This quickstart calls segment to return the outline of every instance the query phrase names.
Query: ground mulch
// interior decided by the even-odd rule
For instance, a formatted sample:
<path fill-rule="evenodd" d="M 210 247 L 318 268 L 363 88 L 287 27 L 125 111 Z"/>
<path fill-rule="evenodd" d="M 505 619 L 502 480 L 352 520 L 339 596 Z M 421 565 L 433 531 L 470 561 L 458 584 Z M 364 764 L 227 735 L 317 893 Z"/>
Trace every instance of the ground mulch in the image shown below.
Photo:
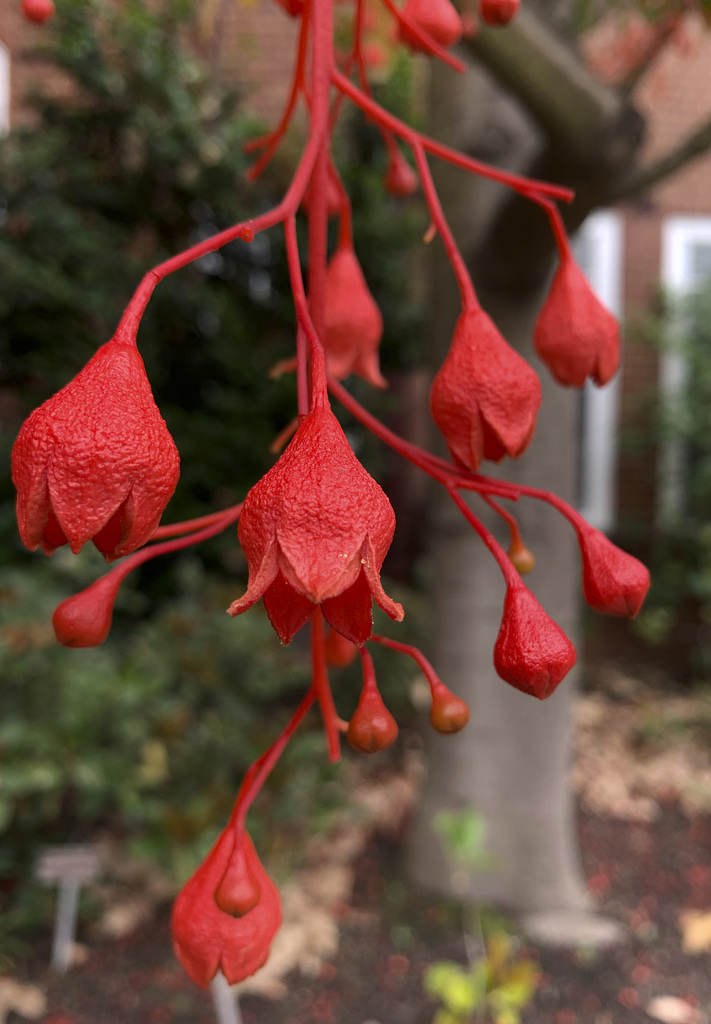
<path fill-rule="evenodd" d="M 524 1024 L 628 1024 L 651 1020 L 644 1010 L 654 996 L 675 996 L 707 1015 L 711 1005 L 711 953 L 684 953 L 679 919 L 684 910 L 711 911 L 711 816 L 688 817 L 672 802 L 651 822 L 633 822 L 580 812 L 578 826 L 585 871 L 601 912 L 622 922 L 629 931 L 626 943 L 605 953 L 587 949 L 565 952 L 526 948 L 539 964 L 540 978 L 535 1000 L 523 1013 Z M 464 950 L 453 907 L 415 897 L 401 881 L 397 844 L 384 846 L 373 839 L 356 864 L 356 883 L 350 904 L 340 908 L 341 942 L 336 959 L 323 965 L 317 979 L 293 974 L 287 979 L 288 999 L 273 1001 L 246 994 L 241 1001 L 243 1024 L 431 1024 L 436 1004 L 423 995 L 422 976 L 429 963 L 443 959 L 464 960 Z M 47 994 L 49 1009 L 41 1024 L 215 1024 L 210 995 L 197 989 L 183 974 L 172 955 L 169 932 L 169 908 L 164 907 L 151 925 L 122 940 L 89 940 L 89 959 L 59 979 L 45 968 L 48 938 L 37 951 L 36 961 L 18 965 L 20 977 L 39 985 Z M 7 1024 L 23 1024 L 24 1019 L 11 1013 Z"/>

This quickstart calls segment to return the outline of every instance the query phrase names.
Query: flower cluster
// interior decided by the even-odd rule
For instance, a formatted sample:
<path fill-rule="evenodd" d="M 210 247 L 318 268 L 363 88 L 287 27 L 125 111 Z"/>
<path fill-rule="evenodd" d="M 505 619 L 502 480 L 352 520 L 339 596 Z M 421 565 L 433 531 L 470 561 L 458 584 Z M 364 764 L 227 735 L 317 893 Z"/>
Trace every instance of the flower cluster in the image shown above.
<path fill-rule="evenodd" d="M 507 585 L 501 625 L 493 654 L 494 667 L 504 682 L 541 700 L 550 696 L 576 661 L 574 647 L 521 580 L 534 564 L 514 517 L 499 502 L 526 497 L 551 503 L 572 525 L 581 547 L 584 597 L 593 608 L 611 615 L 636 615 L 650 585 L 647 571 L 552 494 L 481 475 L 481 463 L 521 456 L 534 433 L 542 393 L 535 371 L 507 343 L 481 306 L 439 201 L 427 161 L 431 155 L 499 181 L 541 207 L 549 218 L 561 260 L 535 329 L 535 349 L 561 384 L 606 383 L 618 367 L 618 326 L 593 294 L 573 259 L 557 203 L 571 198 L 567 190 L 498 171 L 436 143 L 379 108 L 370 92 L 363 52 L 364 0 L 355 0 L 350 52 L 338 54 L 333 42 L 333 0 L 276 0 L 300 26 L 294 76 L 284 115 L 275 131 L 248 144 L 259 156 L 249 176 L 256 177 L 278 147 L 301 96 L 309 111 L 309 134 L 291 185 L 278 207 L 205 240 L 153 269 L 139 286 L 114 336 L 67 386 L 32 413 L 20 432 L 11 457 L 20 535 L 26 546 L 50 554 L 66 543 L 74 553 L 91 540 L 109 562 L 124 559 L 106 575 L 57 607 L 53 621 L 58 640 L 69 646 L 92 646 L 106 639 L 120 583 L 138 564 L 199 542 L 239 522 L 238 535 L 250 569 L 247 589 L 228 609 L 231 616 L 245 613 L 261 600 L 280 641 L 286 645 L 310 622 L 313 683 L 287 728 L 247 772 L 230 821 L 175 903 L 173 926 L 176 953 L 192 979 L 205 986 L 219 969 L 233 983 L 262 966 L 280 921 L 279 897 L 245 830 L 246 813 L 289 739 L 313 703 L 321 708 L 331 759 L 339 757 L 341 734 L 358 750 L 374 752 L 392 745 L 399 730 L 379 691 L 369 645 L 378 643 L 413 659 L 431 687 L 431 724 L 440 733 L 455 733 L 465 727 L 470 713 L 419 650 L 390 637 L 373 635 L 373 601 L 398 623 L 404 609 L 386 594 L 380 575 L 396 524 L 388 497 L 357 459 L 330 405 L 329 392 L 380 439 L 443 486 L 497 561 Z M 283 227 L 297 322 L 295 359 L 298 413 L 294 436 L 271 470 L 253 486 L 240 505 L 185 523 L 159 525 L 179 477 L 179 455 L 154 400 L 136 344 L 138 325 L 157 282 L 237 237 L 247 240 L 280 223 Z M 395 435 L 358 404 L 340 381 L 355 373 L 375 387 L 385 387 L 377 353 L 384 326 L 353 247 L 350 203 L 330 151 L 330 139 L 344 97 L 360 108 L 382 133 L 388 161 L 384 186 L 393 196 L 409 196 L 420 187 L 432 219 L 429 235 L 440 234 L 459 287 L 463 304 L 450 349 L 432 384 L 430 409 L 453 461 L 441 459 Z M 461 66 L 448 51 L 466 29 L 450 0 L 380 0 L 393 18 L 396 35 L 409 48 Z M 364 678 L 359 704 L 347 723 L 338 717 L 327 670 L 360 656 Z M 505 520 L 512 538 L 506 553 L 476 515 L 462 492 L 477 496 Z M 515 16 L 520 0 L 479 0 L 481 21 L 504 26 Z M 308 294 L 302 275 L 295 220 L 300 210 L 309 220 Z M 340 218 L 336 249 L 327 259 L 327 218 Z M 39 21 L 50 0 L 24 0 L 25 14 Z M 411 149 L 413 167 L 400 147 Z"/>

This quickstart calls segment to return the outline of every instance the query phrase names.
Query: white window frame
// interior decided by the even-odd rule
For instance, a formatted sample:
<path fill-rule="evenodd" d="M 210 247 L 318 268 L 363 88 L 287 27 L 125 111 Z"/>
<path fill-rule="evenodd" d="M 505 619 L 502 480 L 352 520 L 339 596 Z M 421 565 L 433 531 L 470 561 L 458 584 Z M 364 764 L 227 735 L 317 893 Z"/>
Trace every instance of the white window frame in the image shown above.
<path fill-rule="evenodd" d="M 10 126 L 10 108 L 11 90 L 10 67 L 10 52 L 6 45 L 0 39 L 0 136 L 7 134 Z"/>
<path fill-rule="evenodd" d="M 677 299 L 682 299 L 692 292 L 696 283 L 691 262 L 692 247 L 699 243 L 707 243 L 711 249 L 711 216 L 673 216 L 666 219 L 662 227 L 661 282 L 666 292 Z M 684 442 L 671 438 L 663 441 L 660 447 L 658 478 L 657 520 L 662 524 L 670 524 L 683 513 L 686 452 Z M 683 330 L 683 325 L 678 316 L 672 315 L 666 329 L 670 345 L 660 358 L 659 371 L 659 389 L 662 406 L 670 411 L 679 400 L 688 379 L 687 359 L 681 351 L 675 351 L 675 343 Z"/>
<path fill-rule="evenodd" d="M 587 381 L 584 389 L 581 440 L 580 511 L 590 524 L 603 531 L 608 531 L 615 525 L 617 493 L 616 481 L 617 461 L 617 430 L 619 414 L 620 373 L 601 388 Z M 622 301 L 624 228 L 622 216 L 614 210 L 601 210 L 589 215 L 575 237 L 585 242 L 591 257 L 590 266 L 584 268 L 590 284 L 600 300 L 617 318 L 621 319 Z"/>

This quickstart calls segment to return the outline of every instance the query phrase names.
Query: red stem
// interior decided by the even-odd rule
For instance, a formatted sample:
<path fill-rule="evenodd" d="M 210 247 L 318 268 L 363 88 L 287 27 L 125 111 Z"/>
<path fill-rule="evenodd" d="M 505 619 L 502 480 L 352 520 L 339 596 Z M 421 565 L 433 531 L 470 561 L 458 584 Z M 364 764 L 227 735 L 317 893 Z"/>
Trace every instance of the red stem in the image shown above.
<path fill-rule="evenodd" d="M 503 549 L 492 535 L 475 515 L 458 492 L 455 485 L 450 484 L 447 488 L 451 498 L 491 552 L 501 570 L 508 587 L 515 587 L 521 585 L 520 577 Z"/>
<path fill-rule="evenodd" d="M 329 757 L 329 761 L 333 763 L 339 760 L 341 755 L 340 746 L 340 732 L 342 724 L 336 710 L 328 677 L 324 642 L 325 637 L 322 611 L 318 605 L 312 619 L 312 641 L 311 645 L 313 674 L 313 686 L 320 706 L 327 738 Z"/>
<path fill-rule="evenodd" d="M 385 7 L 398 22 L 406 27 L 424 48 L 432 55 L 438 58 L 458 72 L 463 73 L 466 69 L 466 65 L 450 54 L 435 41 L 429 34 L 425 32 L 398 8 L 392 0 L 382 0 Z"/>
<path fill-rule="evenodd" d="M 161 525 L 156 530 L 150 539 L 151 543 L 157 540 L 161 540 L 195 531 L 203 527 L 209 526 L 218 521 L 227 514 L 242 506 L 240 505 L 216 512 L 197 518 L 172 524 Z"/>
<path fill-rule="evenodd" d="M 331 76 L 334 85 L 374 120 L 387 128 L 411 146 L 419 142 L 426 151 L 450 163 L 511 188 L 539 204 L 542 198 L 549 197 L 568 202 L 572 201 L 575 193 L 570 189 L 506 172 L 469 157 L 422 134 L 409 126 L 391 114 L 355 86 L 344 76 L 334 69 Z"/>

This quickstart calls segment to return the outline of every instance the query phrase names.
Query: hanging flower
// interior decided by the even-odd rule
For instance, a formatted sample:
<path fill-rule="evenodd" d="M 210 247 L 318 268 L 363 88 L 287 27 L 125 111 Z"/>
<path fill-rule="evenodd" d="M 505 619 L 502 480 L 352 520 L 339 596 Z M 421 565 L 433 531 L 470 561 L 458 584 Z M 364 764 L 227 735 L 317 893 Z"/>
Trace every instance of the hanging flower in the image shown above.
<path fill-rule="evenodd" d="M 258 902 L 239 917 L 220 908 L 215 896 L 228 871 L 235 844 L 235 830 L 230 824 L 223 832 L 207 857 L 179 894 L 174 906 L 171 921 L 175 953 L 188 975 L 198 984 L 205 988 L 220 969 L 230 984 L 235 984 L 251 975 L 263 965 L 267 958 L 273 938 L 281 923 L 281 906 L 278 892 L 262 865 L 247 834 L 243 832 L 244 867 L 250 892 L 257 892 Z M 236 888 L 236 880 L 231 878 L 231 890 Z"/>
<path fill-rule="evenodd" d="M 388 161 L 384 182 L 385 190 L 391 195 L 403 198 L 409 197 L 417 191 L 418 185 L 418 177 L 395 143 L 389 148 Z"/>
<path fill-rule="evenodd" d="M 231 615 L 243 613 L 262 597 L 270 620 L 283 643 L 289 643 L 297 631 L 308 621 L 319 604 L 330 627 L 360 646 L 372 632 L 372 599 L 397 622 L 403 618 L 403 608 L 384 593 L 379 574 L 394 532 L 395 517 L 386 495 L 358 461 L 329 405 L 317 403 L 300 425 L 292 441 L 274 467 L 251 489 L 245 501 L 238 532 L 250 568 L 247 593 L 228 608 Z"/>
<path fill-rule="evenodd" d="M 17 516 L 21 540 L 31 551 L 39 547 L 48 555 L 67 542 L 75 554 L 91 539 L 109 562 L 129 553 L 149 541 L 179 481 L 179 454 L 155 403 L 141 357 L 132 341 L 117 336 L 99 350 L 72 381 L 32 413 L 22 427 L 12 452 L 12 473 L 17 492 Z"/>
<path fill-rule="evenodd" d="M 463 30 L 461 18 L 449 0 L 407 0 L 402 10 L 402 14 L 416 25 L 420 30 L 428 35 L 444 48 L 448 48 L 459 40 Z M 400 22 L 398 28 L 400 39 L 416 51 L 423 50 L 422 44 L 404 23 Z"/>
<path fill-rule="evenodd" d="M 583 588 L 586 602 L 597 611 L 614 616 L 634 618 L 640 610 L 650 586 L 650 575 L 648 570 L 640 561 L 618 548 L 602 533 L 581 519 L 576 528 L 582 556 L 583 568 Z"/>
<path fill-rule="evenodd" d="M 571 642 L 556 623 L 549 617 L 529 590 L 522 585 L 509 585 L 506 595 L 502 620 L 494 650 L 494 665 L 499 676 L 511 685 L 527 694 L 543 699 L 551 695 L 576 662 L 576 652 Z"/>
<path fill-rule="evenodd" d="M 616 319 L 597 298 L 580 268 L 570 256 L 564 256 L 557 270 L 549 293 L 539 315 L 534 332 L 534 346 L 537 353 L 546 364 L 557 381 L 566 386 L 582 387 L 589 376 L 599 385 L 605 385 L 618 369 L 620 354 L 619 326 Z"/>
<path fill-rule="evenodd" d="M 326 332 L 325 349 L 327 373 L 339 380 L 356 373 L 375 387 L 387 387 L 387 382 L 380 373 L 378 350 L 383 331 L 383 318 L 371 294 L 352 246 L 345 244 L 339 246 L 329 262 L 326 277 Z"/>
<path fill-rule="evenodd" d="M 457 323 L 449 352 L 432 385 L 430 403 L 433 419 L 443 435 L 453 460 L 476 472 L 483 458 L 498 462 L 505 454 L 515 458 L 523 452 L 532 438 L 541 397 L 539 381 L 533 369 L 506 342 L 485 312 L 479 308 L 463 312 Z"/>

